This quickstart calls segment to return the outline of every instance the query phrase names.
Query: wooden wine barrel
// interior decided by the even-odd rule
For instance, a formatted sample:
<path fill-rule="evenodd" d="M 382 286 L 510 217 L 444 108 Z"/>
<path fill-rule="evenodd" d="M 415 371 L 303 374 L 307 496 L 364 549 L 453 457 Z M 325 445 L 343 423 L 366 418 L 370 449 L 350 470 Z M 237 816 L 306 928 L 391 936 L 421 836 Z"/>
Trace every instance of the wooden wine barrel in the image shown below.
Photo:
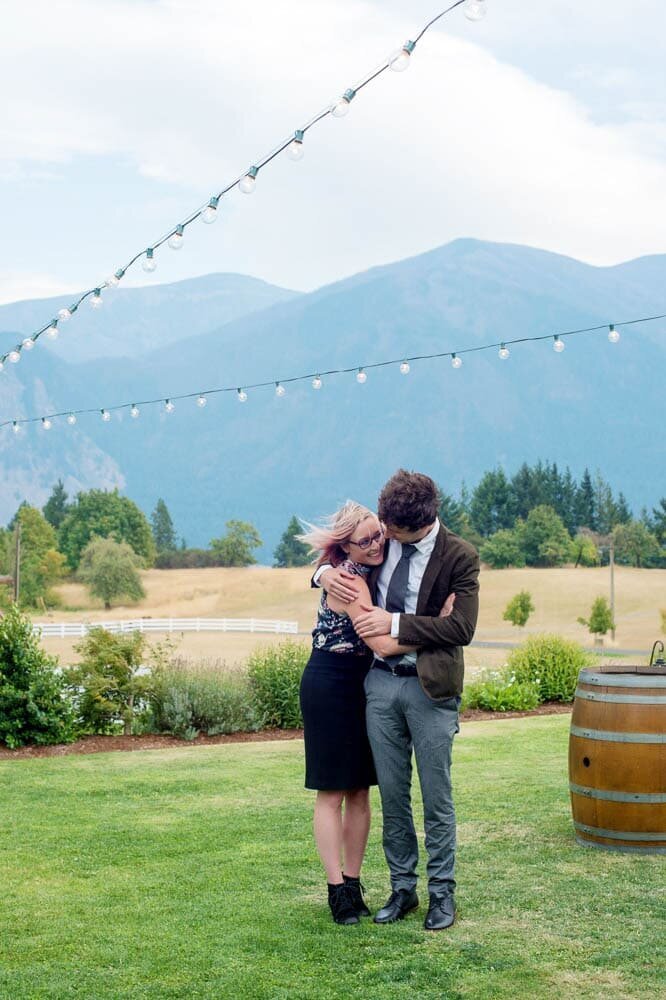
<path fill-rule="evenodd" d="M 662 668 L 630 667 L 604 667 L 580 672 L 574 702 L 569 745 L 569 783 L 576 840 L 581 845 L 614 851 L 650 854 L 666 852 L 666 672 Z"/>

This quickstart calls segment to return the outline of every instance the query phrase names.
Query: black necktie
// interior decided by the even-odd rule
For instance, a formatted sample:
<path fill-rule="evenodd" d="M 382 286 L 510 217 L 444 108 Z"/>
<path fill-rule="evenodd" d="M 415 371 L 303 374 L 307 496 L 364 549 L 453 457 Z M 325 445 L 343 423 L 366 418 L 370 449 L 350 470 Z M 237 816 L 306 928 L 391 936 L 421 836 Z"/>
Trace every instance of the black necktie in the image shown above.
<path fill-rule="evenodd" d="M 416 546 L 412 544 L 402 544 L 402 552 L 401 557 L 392 574 L 387 592 L 385 606 L 387 611 L 392 613 L 405 611 L 405 599 L 408 591 L 409 569 L 409 564 L 411 557 L 416 550 Z"/>

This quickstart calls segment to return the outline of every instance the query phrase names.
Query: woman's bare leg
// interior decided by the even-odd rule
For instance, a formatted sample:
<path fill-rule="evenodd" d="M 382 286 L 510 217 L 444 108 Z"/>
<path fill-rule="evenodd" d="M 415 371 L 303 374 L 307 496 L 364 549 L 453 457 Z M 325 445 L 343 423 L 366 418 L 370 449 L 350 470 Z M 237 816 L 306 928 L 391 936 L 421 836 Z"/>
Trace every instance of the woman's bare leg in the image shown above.
<path fill-rule="evenodd" d="M 344 873 L 353 878 L 359 877 L 367 843 L 369 832 L 371 816 L 369 797 L 369 789 L 355 789 L 344 792 L 345 802 L 344 815 L 342 821 L 342 845 L 344 861 Z"/>
<path fill-rule="evenodd" d="M 343 883 L 342 870 L 343 836 L 342 802 L 345 794 L 343 791 L 320 791 L 316 794 L 313 825 L 315 841 L 320 858 L 325 869 L 328 884 L 337 885 Z"/>

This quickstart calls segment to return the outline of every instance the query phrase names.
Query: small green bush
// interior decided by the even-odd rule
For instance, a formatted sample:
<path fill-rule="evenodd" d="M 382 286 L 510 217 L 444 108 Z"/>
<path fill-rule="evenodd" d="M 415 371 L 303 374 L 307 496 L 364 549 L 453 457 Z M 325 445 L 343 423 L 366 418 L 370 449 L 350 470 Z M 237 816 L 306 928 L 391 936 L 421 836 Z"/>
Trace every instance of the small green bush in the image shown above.
<path fill-rule="evenodd" d="M 542 634 L 531 637 L 523 644 L 511 652 L 506 665 L 510 675 L 519 683 L 532 682 L 538 684 L 541 701 L 552 701 L 569 702 L 573 701 L 579 672 L 582 668 L 593 666 L 596 660 L 590 656 L 576 643 L 553 634 Z"/>
<path fill-rule="evenodd" d="M 506 671 L 484 673 L 480 679 L 465 686 L 462 697 L 462 709 L 479 709 L 496 712 L 517 711 L 528 711 L 537 707 L 541 701 L 538 684 L 533 681 L 519 681 Z"/>
<path fill-rule="evenodd" d="M 143 668 L 144 636 L 138 632 L 116 635 L 97 625 L 74 647 L 82 658 L 80 664 L 68 670 L 67 676 L 77 706 L 79 726 L 82 732 L 108 734 L 117 732 L 120 727 L 127 736 L 132 733 L 135 721 L 145 707 L 151 684 L 150 673 Z"/>
<path fill-rule="evenodd" d="M 266 647 L 255 652 L 249 659 L 247 665 L 253 700 L 257 713 L 261 718 L 264 726 L 282 728 L 300 728 L 303 723 L 300 707 L 299 692 L 301 677 L 310 653 L 308 646 L 288 640 L 276 646 Z"/>
<path fill-rule="evenodd" d="M 57 671 L 57 658 L 48 655 L 40 646 L 38 638 L 33 631 L 31 621 L 12 604 L 5 615 L 0 618 L 0 741 L 12 749 L 29 744 L 53 744 L 72 741 L 74 737 L 72 705 L 67 698 L 64 679 Z"/>
<path fill-rule="evenodd" d="M 165 732 L 187 739 L 194 739 L 201 732 L 211 735 L 255 731 L 260 728 L 261 720 L 253 705 L 249 681 L 242 673 L 228 670 L 222 661 L 202 661 L 194 667 L 181 658 L 175 658 L 154 670 L 149 711 L 144 719 L 143 728 L 148 731 Z"/>

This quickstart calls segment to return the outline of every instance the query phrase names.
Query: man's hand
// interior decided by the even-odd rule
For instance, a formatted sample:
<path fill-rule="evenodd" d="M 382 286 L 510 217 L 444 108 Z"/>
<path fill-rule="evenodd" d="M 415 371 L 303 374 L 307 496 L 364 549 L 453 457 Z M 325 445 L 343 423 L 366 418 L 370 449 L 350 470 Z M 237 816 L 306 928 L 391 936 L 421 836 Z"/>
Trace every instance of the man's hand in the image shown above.
<path fill-rule="evenodd" d="M 439 614 L 439 617 L 447 617 L 451 615 L 456 597 L 455 593 L 451 593 L 447 598 L 442 607 Z"/>
<path fill-rule="evenodd" d="M 358 597 L 359 591 L 355 582 L 358 578 L 340 568 L 330 568 L 322 573 L 319 578 L 319 583 L 327 592 L 340 601 L 346 604 L 352 603 Z"/>
<path fill-rule="evenodd" d="M 356 618 L 353 623 L 356 632 L 363 639 L 386 635 L 390 635 L 391 630 L 392 614 L 378 607 L 368 607 L 361 605 L 363 613 Z"/>

